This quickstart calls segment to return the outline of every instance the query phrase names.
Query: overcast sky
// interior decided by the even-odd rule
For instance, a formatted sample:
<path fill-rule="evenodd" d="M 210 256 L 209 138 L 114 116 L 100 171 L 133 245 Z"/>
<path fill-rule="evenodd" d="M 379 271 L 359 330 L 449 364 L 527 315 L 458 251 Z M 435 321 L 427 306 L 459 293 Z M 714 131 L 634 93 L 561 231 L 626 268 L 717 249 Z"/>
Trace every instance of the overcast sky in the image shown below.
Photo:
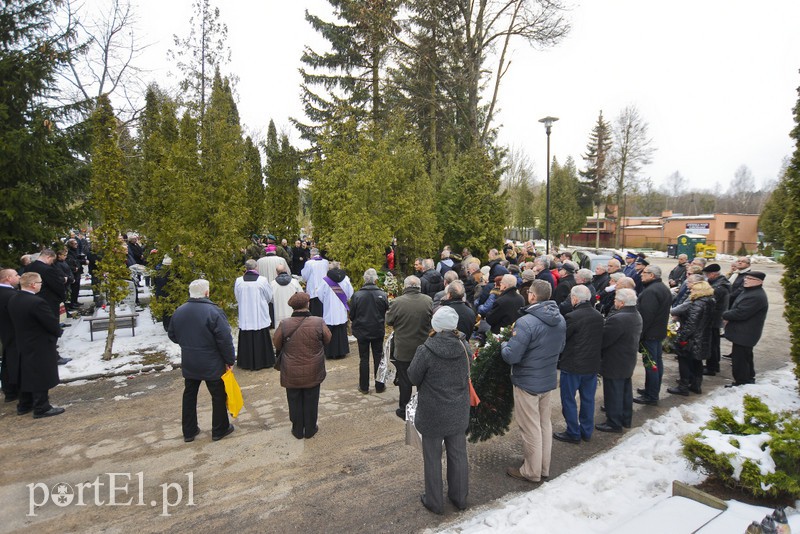
<path fill-rule="evenodd" d="M 573 31 L 559 46 L 537 51 L 517 42 L 509 73 L 502 83 L 498 121 L 501 142 L 527 152 L 540 179 L 545 176 L 546 136 L 538 119 L 548 115 L 560 117 L 551 134 L 551 153 L 561 161 L 572 155 L 580 169 L 588 138 L 600 110 L 611 123 L 625 106 L 635 104 L 649 127 L 656 151 L 652 162 L 642 173 L 661 185 L 677 170 L 695 187 L 723 191 L 739 166 L 746 165 L 754 175 L 758 186 L 776 180 L 784 158 L 794 149 L 788 134 L 793 126 L 792 113 L 800 83 L 800 0 L 778 0 L 756 3 L 739 0 L 674 0 L 666 3 L 635 0 L 586 0 L 574 3 L 569 16 Z M 211 2 L 220 8 L 222 20 L 228 25 L 232 62 L 231 69 L 238 77 L 239 111 L 249 133 L 264 136 L 270 118 L 297 142 L 287 117 L 301 117 L 299 60 L 304 44 L 320 48 L 322 42 L 303 18 L 305 8 L 318 15 L 331 12 L 324 0 L 233 0 Z M 141 62 L 149 69 L 148 78 L 170 85 L 166 52 L 172 45 L 172 34 L 188 35 L 191 0 L 131 0 L 138 14 L 140 42 L 151 44 Z"/>

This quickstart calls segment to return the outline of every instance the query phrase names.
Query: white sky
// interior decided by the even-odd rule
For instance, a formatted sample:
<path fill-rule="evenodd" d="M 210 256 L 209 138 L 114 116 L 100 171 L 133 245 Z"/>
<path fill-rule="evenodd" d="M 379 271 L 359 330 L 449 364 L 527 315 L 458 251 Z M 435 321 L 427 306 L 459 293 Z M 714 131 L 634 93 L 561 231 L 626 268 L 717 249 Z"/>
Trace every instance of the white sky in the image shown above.
<path fill-rule="evenodd" d="M 663 3 L 629 0 L 577 1 L 569 15 L 573 28 L 569 37 L 555 48 L 539 52 L 519 42 L 512 58 L 512 66 L 502 85 L 497 125 L 501 125 L 500 141 L 524 150 L 533 160 L 539 178 L 545 175 L 546 137 L 538 119 L 548 115 L 559 117 L 551 137 L 551 153 L 562 162 L 571 154 L 582 168 L 582 155 L 600 109 L 611 122 L 627 104 L 635 104 L 648 124 L 657 153 L 642 173 L 661 185 L 676 170 L 688 179 L 689 186 L 724 191 L 739 165 L 749 166 L 759 186 L 776 179 L 782 163 L 794 148 L 788 134 L 793 125 L 792 111 L 800 84 L 800 1 L 774 0 L 758 4 L 737 0 L 679 0 Z M 320 49 L 320 40 L 303 18 L 304 9 L 323 16 L 330 8 L 324 0 L 236 0 L 216 3 L 228 28 L 233 71 L 238 77 L 239 111 L 249 133 L 263 136 L 272 117 L 279 130 L 291 130 L 288 116 L 303 118 L 299 95 L 299 60 L 304 44 Z M 150 78 L 165 86 L 175 82 L 167 76 L 166 50 L 172 45 L 172 35 L 187 36 L 192 0 L 132 0 L 138 13 L 140 42 L 152 44 L 140 64 L 150 69 Z"/>

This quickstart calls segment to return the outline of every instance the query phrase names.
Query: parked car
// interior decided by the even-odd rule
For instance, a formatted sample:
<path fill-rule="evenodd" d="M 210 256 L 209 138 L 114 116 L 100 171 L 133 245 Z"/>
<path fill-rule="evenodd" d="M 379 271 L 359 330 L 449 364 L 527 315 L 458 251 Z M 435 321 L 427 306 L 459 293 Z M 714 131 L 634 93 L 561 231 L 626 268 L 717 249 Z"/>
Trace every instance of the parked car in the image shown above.
<path fill-rule="evenodd" d="M 580 268 L 586 268 L 594 272 L 596 266 L 599 264 L 605 265 L 613 257 L 611 251 L 604 251 L 600 254 L 585 249 L 583 250 L 576 250 L 572 251 L 572 258 L 575 263 L 577 263 Z"/>

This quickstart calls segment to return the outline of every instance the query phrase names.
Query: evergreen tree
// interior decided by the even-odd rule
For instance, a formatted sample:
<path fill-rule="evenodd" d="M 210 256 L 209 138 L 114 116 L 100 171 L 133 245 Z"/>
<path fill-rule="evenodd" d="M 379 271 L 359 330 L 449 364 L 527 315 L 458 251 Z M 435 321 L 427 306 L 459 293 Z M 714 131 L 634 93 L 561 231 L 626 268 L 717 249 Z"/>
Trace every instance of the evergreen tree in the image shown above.
<path fill-rule="evenodd" d="M 334 15 L 341 23 L 324 21 L 319 17 L 306 12 L 306 21 L 330 43 L 331 52 L 319 53 L 306 46 L 300 59 L 304 66 L 300 71 L 303 79 L 302 98 L 308 123 L 293 120 L 304 139 L 314 141 L 319 134 L 321 126 L 333 120 L 344 120 L 352 116 L 361 124 L 369 119 L 375 124 L 380 124 L 383 113 L 383 71 L 392 37 L 398 30 L 395 19 L 401 0 L 378 0 L 366 2 L 359 0 L 328 0 L 334 11 Z"/>
<path fill-rule="evenodd" d="M 758 226 L 764 235 L 764 241 L 771 244 L 776 248 L 783 249 L 786 243 L 787 235 L 791 230 L 784 225 L 787 213 L 786 208 L 790 203 L 790 193 L 788 187 L 788 181 L 789 177 L 787 168 L 777 185 L 770 195 L 759 218 Z"/>
<path fill-rule="evenodd" d="M 248 215 L 245 228 L 247 236 L 260 233 L 266 217 L 266 191 L 262 169 L 261 156 L 257 146 L 253 142 L 249 135 L 245 140 L 245 164 L 247 175 L 245 187 L 245 195 L 247 199 L 248 207 Z"/>
<path fill-rule="evenodd" d="M 66 65 L 73 52 L 67 44 L 73 41 L 74 27 L 57 33 L 52 23 L 55 0 L 6 0 L 0 8 L 0 189 L 0 262 L 4 265 L 15 265 L 22 254 L 37 251 L 43 246 L 48 246 L 72 224 L 79 220 L 85 207 L 83 201 L 89 178 L 86 169 L 75 157 L 76 134 L 87 131 L 77 126 L 71 131 L 60 129 L 58 122 L 65 118 L 70 108 L 50 106 L 57 70 Z"/>
<path fill-rule="evenodd" d="M 382 265 L 384 249 L 395 236 L 404 255 L 411 257 L 432 251 L 440 241 L 433 213 L 434 192 L 426 171 L 422 149 L 415 136 L 409 135 L 403 122 L 393 118 L 387 133 L 374 130 L 360 133 L 353 118 L 346 123 L 339 125 L 320 138 L 321 156 L 313 162 L 311 176 L 312 213 L 316 240 L 335 258 L 346 259 L 346 268 L 354 281 L 369 267 L 378 268 Z"/>
<path fill-rule="evenodd" d="M 610 162 L 611 138 L 611 127 L 603 118 L 602 109 L 591 133 L 583 158 L 587 168 L 579 173 L 581 178 L 579 204 L 586 214 L 593 213 L 595 209 L 602 201 L 607 187 Z"/>
<path fill-rule="evenodd" d="M 130 273 L 126 265 L 127 248 L 121 241 L 121 232 L 125 218 L 125 201 L 127 190 L 124 168 L 124 155 L 119 143 L 119 125 L 115 117 L 107 94 L 98 98 L 97 108 L 93 116 L 94 140 L 92 154 L 91 181 L 92 203 L 96 217 L 92 238 L 93 251 L 100 257 L 97 266 L 99 284 L 98 291 L 105 296 L 108 305 L 109 321 L 108 333 L 103 358 L 107 360 L 112 357 L 115 334 L 116 305 L 127 296 Z"/>
<path fill-rule="evenodd" d="M 267 217 L 269 231 L 279 237 L 292 241 L 299 235 L 298 216 L 300 208 L 299 174 L 300 154 L 290 143 L 288 135 L 282 134 L 279 139 L 274 123 L 270 121 L 266 146 L 267 156 L 267 200 L 268 204 Z"/>
<path fill-rule="evenodd" d="M 795 366 L 795 374 L 800 385 L 800 230 L 800 168 L 800 88 L 798 88 L 798 100 L 793 111 L 795 125 L 790 134 L 795 143 L 795 149 L 786 171 L 786 184 L 788 200 L 784 206 L 786 216 L 784 221 L 786 253 L 783 259 L 785 269 L 782 280 L 786 305 L 784 315 L 789 324 L 791 343 L 791 353 Z"/>
<path fill-rule="evenodd" d="M 438 190 L 436 210 L 438 224 L 443 233 L 443 241 L 458 247 L 468 247 L 474 251 L 486 251 L 501 244 L 506 221 L 505 196 L 498 193 L 500 181 L 496 166 L 484 149 L 476 147 L 450 159 L 437 171 L 443 174 L 442 186 Z"/>
<path fill-rule="evenodd" d="M 554 157 L 551 167 L 550 202 L 550 235 L 555 245 L 566 244 L 567 235 L 578 231 L 584 226 L 586 219 L 578 203 L 578 194 L 579 184 L 576 166 L 572 158 L 568 157 L 564 166 L 560 165 Z M 540 215 L 539 222 L 539 229 L 544 230 L 545 226 L 546 200 L 542 194 L 537 205 L 537 210 Z"/>

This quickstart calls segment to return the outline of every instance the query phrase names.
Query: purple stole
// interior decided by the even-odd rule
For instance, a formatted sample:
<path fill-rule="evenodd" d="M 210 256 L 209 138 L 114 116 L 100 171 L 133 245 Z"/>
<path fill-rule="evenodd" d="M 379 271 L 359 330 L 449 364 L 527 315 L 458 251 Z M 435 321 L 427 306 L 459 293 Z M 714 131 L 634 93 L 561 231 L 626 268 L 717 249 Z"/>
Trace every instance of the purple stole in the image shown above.
<path fill-rule="evenodd" d="M 326 275 L 323 279 L 330 287 L 337 296 L 342 303 L 348 313 L 350 310 L 347 301 L 347 297 L 343 289 L 339 285 L 338 283 L 334 281 Z"/>

